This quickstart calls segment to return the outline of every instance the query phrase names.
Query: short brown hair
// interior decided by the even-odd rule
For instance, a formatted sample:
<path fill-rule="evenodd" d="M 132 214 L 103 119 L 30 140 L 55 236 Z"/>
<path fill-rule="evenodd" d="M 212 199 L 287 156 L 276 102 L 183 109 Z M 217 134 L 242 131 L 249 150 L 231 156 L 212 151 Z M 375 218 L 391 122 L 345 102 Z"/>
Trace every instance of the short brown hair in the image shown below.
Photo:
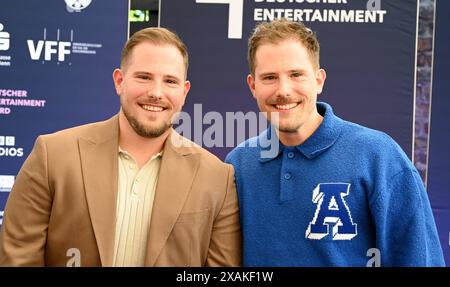
<path fill-rule="evenodd" d="M 320 67 L 319 55 L 320 53 L 320 46 L 315 33 L 300 22 L 295 22 L 284 19 L 279 19 L 269 22 L 264 22 L 257 25 L 248 42 L 248 61 L 251 74 L 254 75 L 256 65 L 255 58 L 256 52 L 259 46 L 269 43 L 273 44 L 277 44 L 284 40 L 291 39 L 300 41 L 306 48 L 313 64 L 316 68 Z"/>
<path fill-rule="evenodd" d="M 189 61 L 187 49 L 186 45 L 180 39 L 177 34 L 165 28 L 157 27 L 149 27 L 151 28 L 146 28 L 134 33 L 126 43 L 122 51 L 121 60 L 121 67 L 123 68 L 127 65 L 132 51 L 134 47 L 141 43 L 145 42 L 149 42 L 156 45 L 166 44 L 175 46 L 180 52 L 183 58 L 185 69 L 186 75 L 188 69 Z"/>

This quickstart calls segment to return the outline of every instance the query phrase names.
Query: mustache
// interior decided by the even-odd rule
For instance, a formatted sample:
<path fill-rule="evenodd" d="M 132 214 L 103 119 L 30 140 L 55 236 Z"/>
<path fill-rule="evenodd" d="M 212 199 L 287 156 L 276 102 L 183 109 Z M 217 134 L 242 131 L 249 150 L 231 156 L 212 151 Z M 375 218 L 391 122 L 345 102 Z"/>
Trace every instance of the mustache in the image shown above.
<path fill-rule="evenodd" d="M 147 98 L 147 99 L 140 101 L 139 100 L 139 104 L 144 105 L 155 105 L 160 106 L 164 108 L 171 108 L 171 105 L 164 101 L 153 98 Z"/>

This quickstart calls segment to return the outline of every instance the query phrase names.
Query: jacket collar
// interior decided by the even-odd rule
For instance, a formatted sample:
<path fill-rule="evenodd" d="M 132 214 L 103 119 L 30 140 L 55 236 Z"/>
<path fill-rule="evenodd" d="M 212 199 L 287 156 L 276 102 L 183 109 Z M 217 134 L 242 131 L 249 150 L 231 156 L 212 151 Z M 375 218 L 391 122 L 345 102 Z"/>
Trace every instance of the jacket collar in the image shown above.
<path fill-rule="evenodd" d="M 118 157 L 119 123 L 117 115 L 110 119 L 95 125 L 93 130 L 87 135 L 80 137 L 78 141 L 81 161 L 81 165 L 88 208 L 102 265 L 103 266 L 112 266 L 115 233 L 116 213 L 116 205 L 118 185 Z"/>
<path fill-rule="evenodd" d="M 179 135 L 176 131 L 172 130 L 165 143 L 162 156 L 158 181 L 156 189 L 148 240 L 147 252 L 145 260 L 145 266 L 154 266 L 158 257 L 167 241 L 188 197 L 190 191 L 200 163 L 200 154 L 197 149 L 199 147 L 194 143 Z"/>

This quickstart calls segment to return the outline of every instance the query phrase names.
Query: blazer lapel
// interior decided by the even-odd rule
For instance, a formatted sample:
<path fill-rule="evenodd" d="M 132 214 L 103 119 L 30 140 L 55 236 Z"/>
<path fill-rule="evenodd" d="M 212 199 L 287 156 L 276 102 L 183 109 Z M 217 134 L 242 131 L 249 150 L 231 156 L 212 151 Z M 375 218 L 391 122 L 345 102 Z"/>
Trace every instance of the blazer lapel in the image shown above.
<path fill-rule="evenodd" d="M 177 146 L 172 143 L 172 139 L 176 138 L 178 143 L 181 141 L 188 144 L 193 144 L 183 139 L 179 134 L 172 130 L 172 132 L 167 139 L 164 148 L 154 200 L 150 229 L 148 239 L 147 252 L 145 262 L 145 266 L 153 266 L 155 263 L 166 242 L 187 198 L 199 166 L 199 154 L 195 153 L 193 149 L 185 146 Z"/>
<path fill-rule="evenodd" d="M 104 122 L 92 136 L 87 138 L 79 138 L 79 146 L 81 159 L 81 163 L 88 208 L 96 239 L 102 266 L 112 266 L 115 232 L 116 210 L 116 203 L 118 184 L 118 131 L 119 127 L 118 122 L 118 117 L 116 116 Z"/>

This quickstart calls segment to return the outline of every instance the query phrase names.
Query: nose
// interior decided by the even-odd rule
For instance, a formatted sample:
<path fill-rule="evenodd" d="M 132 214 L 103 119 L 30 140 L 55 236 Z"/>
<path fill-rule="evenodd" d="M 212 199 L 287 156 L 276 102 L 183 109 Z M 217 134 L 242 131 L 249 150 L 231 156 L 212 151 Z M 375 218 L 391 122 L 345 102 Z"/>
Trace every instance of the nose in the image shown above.
<path fill-rule="evenodd" d="M 163 97 L 163 88 L 162 81 L 156 80 L 155 81 L 151 81 L 153 82 L 149 85 L 148 91 L 147 93 L 149 97 L 154 99 L 161 100 Z"/>
<path fill-rule="evenodd" d="M 280 98 L 285 97 L 289 97 L 291 94 L 291 83 L 290 83 L 288 78 L 286 77 L 280 77 L 279 80 L 277 93 L 277 97 Z"/>

